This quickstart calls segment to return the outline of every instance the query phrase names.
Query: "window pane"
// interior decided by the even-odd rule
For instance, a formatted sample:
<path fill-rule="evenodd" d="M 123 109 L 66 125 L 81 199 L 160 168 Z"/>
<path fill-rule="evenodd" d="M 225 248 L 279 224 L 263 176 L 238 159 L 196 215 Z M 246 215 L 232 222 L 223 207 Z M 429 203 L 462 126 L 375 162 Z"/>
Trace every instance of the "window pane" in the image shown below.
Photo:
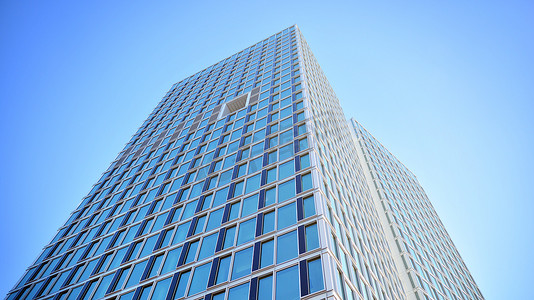
<path fill-rule="evenodd" d="M 306 251 L 309 251 L 315 249 L 319 247 L 318 233 L 316 223 L 305 227 L 306 243 Z"/>
<path fill-rule="evenodd" d="M 309 292 L 312 293 L 324 289 L 323 282 L 321 262 L 321 261 L 320 257 L 316 259 L 308 261 L 308 268 L 309 288 Z"/>
<path fill-rule="evenodd" d="M 199 255 L 198 260 L 201 260 L 214 254 L 218 233 L 215 233 L 208 236 L 204 237 L 200 251 Z"/>
<path fill-rule="evenodd" d="M 302 191 L 305 191 L 312 188 L 313 187 L 311 174 L 309 173 L 307 174 L 302 176 Z"/>
<path fill-rule="evenodd" d="M 222 218 L 223 214 L 223 210 L 222 208 L 215 211 L 211 212 L 208 223 L 206 229 L 206 231 L 209 231 L 216 228 L 221 225 Z"/>
<path fill-rule="evenodd" d="M 290 145 L 285 146 L 281 148 L 280 147 L 279 154 L 279 160 L 281 161 L 292 156 L 293 154 L 293 144 L 288 144 Z"/>
<path fill-rule="evenodd" d="M 190 271 L 186 271 L 181 274 L 180 277 L 177 287 L 175 295 L 175 299 L 179 298 L 184 296 L 190 274 Z"/>
<path fill-rule="evenodd" d="M 147 263 L 147 260 L 144 261 L 139 263 L 135 265 L 131 274 L 126 284 L 125 288 L 127 288 L 136 284 L 139 283 L 141 277 Z"/>
<path fill-rule="evenodd" d="M 274 240 L 270 240 L 262 243 L 261 248 L 260 267 L 262 268 L 273 264 L 274 248 Z"/>
<path fill-rule="evenodd" d="M 259 200 L 258 194 L 255 194 L 255 195 L 248 197 L 243 200 L 243 206 L 241 214 L 241 218 L 249 215 L 257 211 L 258 205 L 258 198 Z"/>
<path fill-rule="evenodd" d="M 255 229 L 256 219 L 254 218 L 240 224 L 239 227 L 238 237 L 237 241 L 237 245 L 240 245 L 249 241 L 253 240 L 255 236 Z"/>
<path fill-rule="evenodd" d="M 275 299 L 280 300 L 296 300 L 300 299 L 299 284 L 300 286 L 298 268 L 296 264 L 295 266 L 285 269 L 276 273 L 276 295 Z"/>
<path fill-rule="evenodd" d="M 286 182 L 279 185 L 278 188 L 278 202 L 280 203 L 286 201 L 291 198 L 295 196 L 295 186 L 294 179 L 291 180 Z"/>
<path fill-rule="evenodd" d="M 265 200 L 265 206 L 268 206 L 275 203 L 276 201 L 276 188 L 271 188 L 266 191 Z"/>
<path fill-rule="evenodd" d="M 287 162 L 280 165 L 279 168 L 279 180 L 284 179 L 294 174 L 294 160 L 291 160 Z"/>
<path fill-rule="evenodd" d="M 315 208 L 314 197 L 312 196 L 310 197 L 308 197 L 303 200 L 304 204 L 304 217 L 306 218 L 310 216 L 315 215 Z"/>
<path fill-rule="evenodd" d="M 168 278 L 158 282 L 156 285 L 156 286 L 151 298 L 154 299 L 165 299 L 165 297 L 169 288 L 172 278 L 173 277 L 170 277 Z"/>
<path fill-rule="evenodd" d="M 157 275 L 160 265 L 163 259 L 163 255 L 160 255 L 156 257 L 149 273 L 148 278 L 150 278 L 156 275 Z"/>
<path fill-rule="evenodd" d="M 273 231 L 275 227 L 275 215 L 274 211 L 272 212 L 267 213 L 264 215 L 263 226 L 263 234 Z"/>
<path fill-rule="evenodd" d="M 293 231 L 278 237 L 277 242 L 277 263 L 281 263 L 294 258 L 298 256 L 297 235 L 296 231 Z"/>
<path fill-rule="evenodd" d="M 216 283 L 217 284 L 224 282 L 228 279 L 229 270 L 230 264 L 231 256 L 227 256 L 229 257 L 222 258 L 219 263 L 219 266 L 217 274 Z"/>
<path fill-rule="evenodd" d="M 296 223 L 297 222 L 296 211 L 296 202 L 292 203 L 279 208 L 278 211 L 278 229 L 282 229 L 292 225 Z"/>
<path fill-rule="evenodd" d="M 205 290 L 207 286 L 207 283 L 211 267 L 211 263 L 210 263 L 202 265 L 196 268 L 195 269 L 194 274 L 192 278 L 191 284 L 188 295 L 193 295 Z"/>
<path fill-rule="evenodd" d="M 188 250 L 185 262 L 186 264 L 195 260 L 195 258 L 197 250 L 198 245 L 198 241 L 194 241 L 196 242 L 192 242 L 189 247 L 189 250 Z"/>
<path fill-rule="evenodd" d="M 251 247 L 240 251 L 235 254 L 233 266 L 231 279 L 233 280 L 250 274 L 252 265 L 252 260 L 253 248 Z"/>
<path fill-rule="evenodd" d="M 100 283 L 100 284 L 95 293 L 93 296 L 94 299 L 98 299 L 103 297 L 105 294 L 110 284 L 112 279 L 113 279 L 114 273 L 111 274 L 106 276 L 105 276 Z"/>
<path fill-rule="evenodd" d="M 228 300 L 248 300 L 249 298 L 249 284 L 248 282 L 246 283 L 230 289 L 229 292 L 228 296 Z"/>
<path fill-rule="evenodd" d="M 225 238 L 224 242 L 223 249 L 225 249 L 234 245 L 236 227 L 234 226 L 229 228 L 226 231 Z"/>
<path fill-rule="evenodd" d="M 164 274 L 168 272 L 172 271 L 176 269 L 177 264 L 182 248 L 183 247 L 179 247 L 173 250 L 172 250 L 168 253 L 161 271 L 161 274 Z"/>
<path fill-rule="evenodd" d="M 272 300 L 272 283 L 273 279 L 272 275 L 267 277 L 262 278 L 259 280 L 258 295 L 258 299 L 256 300 Z"/>
<path fill-rule="evenodd" d="M 259 189 L 261 181 L 261 174 L 257 174 L 257 175 L 251 177 L 247 179 L 245 194 L 252 192 L 258 189 Z"/>

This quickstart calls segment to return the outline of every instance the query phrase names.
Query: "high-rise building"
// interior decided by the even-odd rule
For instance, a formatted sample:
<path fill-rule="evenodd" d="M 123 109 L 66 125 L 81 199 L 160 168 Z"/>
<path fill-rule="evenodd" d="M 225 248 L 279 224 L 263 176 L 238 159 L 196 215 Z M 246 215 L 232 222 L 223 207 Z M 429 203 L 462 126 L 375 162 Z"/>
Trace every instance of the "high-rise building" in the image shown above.
<path fill-rule="evenodd" d="M 192 299 L 221 300 L 256 299 L 479 299 L 483 297 L 414 175 L 355 121 L 347 122 L 335 95 L 297 27 L 292 26 L 173 85 L 139 129 L 8 295 L 6 299 Z"/>

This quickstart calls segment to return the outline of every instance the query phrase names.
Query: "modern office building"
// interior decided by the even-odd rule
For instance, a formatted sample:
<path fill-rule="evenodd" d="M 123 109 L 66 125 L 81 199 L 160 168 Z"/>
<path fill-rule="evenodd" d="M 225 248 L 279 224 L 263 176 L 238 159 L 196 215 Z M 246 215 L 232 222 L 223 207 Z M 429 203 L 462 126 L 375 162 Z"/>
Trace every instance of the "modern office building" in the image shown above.
<path fill-rule="evenodd" d="M 297 26 L 292 26 L 173 85 L 139 129 L 8 295 L 6 299 L 204 299 L 209 300 L 274 299 L 484 299 L 478 289 L 415 176 L 355 121 L 347 122 L 337 99 Z"/>

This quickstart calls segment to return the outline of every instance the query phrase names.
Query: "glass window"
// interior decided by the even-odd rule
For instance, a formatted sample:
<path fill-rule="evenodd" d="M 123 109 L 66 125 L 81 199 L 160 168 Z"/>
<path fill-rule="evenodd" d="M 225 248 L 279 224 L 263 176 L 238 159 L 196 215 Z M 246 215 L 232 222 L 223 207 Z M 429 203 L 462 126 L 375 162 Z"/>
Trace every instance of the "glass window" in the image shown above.
<path fill-rule="evenodd" d="M 290 144 L 280 148 L 279 150 L 280 160 L 284 160 L 292 156 L 293 156 L 293 144 Z"/>
<path fill-rule="evenodd" d="M 153 293 L 151 299 L 165 299 L 165 297 L 169 288 L 172 278 L 173 277 L 169 277 L 169 278 L 159 281 L 156 285 Z"/>
<path fill-rule="evenodd" d="M 272 212 L 271 212 L 264 214 L 263 227 L 263 234 L 273 231 L 275 228 L 275 215 L 274 211 Z"/>
<path fill-rule="evenodd" d="M 301 169 L 304 169 L 310 166 L 310 161 L 309 154 L 304 154 L 306 155 L 302 155 L 300 158 Z"/>
<path fill-rule="evenodd" d="M 272 276 L 268 276 L 268 277 L 261 278 L 259 279 L 258 288 L 258 296 L 257 300 L 272 300 L 272 286 L 273 280 Z"/>
<path fill-rule="evenodd" d="M 201 260 L 214 254 L 217 240 L 218 233 L 215 233 L 208 236 L 204 237 L 200 251 L 199 255 L 198 260 Z"/>
<path fill-rule="evenodd" d="M 218 284 L 227 281 L 229 272 L 231 257 L 232 256 L 228 256 L 223 258 L 219 261 L 219 265 L 216 280 L 216 284 Z"/>
<path fill-rule="evenodd" d="M 121 272 L 116 284 L 115 284 L 113 291 L 120 290 L 125 281 L 130 270 L 130 266 L 127 267 L 120 271 Z"/>
<path fill-rule="evenodd" d="M 313 188 L 311 173 L 309 173 L 302 176 L 302 191 L 305 191 L 310 189 Z"/>
<path fill-rule="evenodd" d="M 278 228 L 279 230 L 285 228 L 294 224 L 296 224 L 297 220 L 296 213 L 296 202 L 293 202 L 289 204 L 279 208 L 278 211 Z"/>
<path fill-rule="evenodd" d="M 253 240 L 255 236 L 255 229 L 256 219 L 254 218 L 241 223 L 240 222 L 237 241 L 237 245 L 240 245 L 249 241 Z"/>
<path fill-rule="evenodd" d="M 234 226 L 232 227 L 231 227 L 226 230 L 224 242 L 223 249 L 226 249 L 233 246 L 234 244 L 236 229 L 236 227 Z"/>
<path fill-rule="evenodd" d="M 256 190 L 260 188 L 261 178 L 261 174 L 257 174 L 257 175 L 251 177 L 247 179 L 245 194 L 247 194 Z"/>
<path fill-rule="evenodd" d="M 211 267 L 211 263 L 208 263 L 203 265 L 196 268 L 195 268 L 190 287 L 189 291 L 188 296 L 193 295 L 205 290 L 207 286 L 207 283 Z"/>
<path fill-rule="evenodd" d="M 214 202 L 212 207 L 215 207 L 226 202 L 228 193 L 228 187 L 225 188 L 220 190 L 215 193 Z"/>
<path fill-rule="evenodd" d="M 296 300 L 300 299 L 299 284 L 300 286 L 299 279 L 298 267 L 296 264 L 295 266 L 285 269 L 276 273 L 276 294 L 275 299 L 280 300 Z"/>
<path fill-rule="evenodd" d="M 133 269 L 127 282 L 125 288 L 127 288 L 137 284 L 140 280 L 144 270 L 148 261 L 146 260 L 144 261 L 136 264 Z"/>
<path fill-rule="evenodd" d="M 148 278 L 151 278 L 157 275 L 162 261 L 164 256 L 163 254 L 156 256 L 156 259 L 155 257 L 154 262 L 148 275 Z"/>
<path fill-rule="evenodd" d="M 261 249 L 260 266 L 262 268 L 273 264 L 274 248 L 274 240 L 268 240 L 270 241 L 263 242 L 261 245 Z"/>
<path fill-rule="evenodd" d="M 313 224 L 305 227 L 306 245 L 306 251 L 309 251 L 315 249 L 319 247 L 319 241 L 318 237 L 317 224 Z"/>
<path fill-rule="evenodd" d="M 286 234 L 282 235 L 277 238 L 277 263 L 281 263 L 294 258 L 298 256 L 297 233 L 295 230 Z"/>
<path fill-rule="evenodd" d="M 195 260 L 197 250 L 199 242 L 197 241 L 193 242 L 189 245 L 189 250 L 188 250 L 186 258 L 185 263 L 186 264 Z"/>
<path fill-rule="evenodd" d="M 101 280 L 101 281 L 94 295 L 93 296 L 94 299 L 98 299 L 103 297 L 105 294 L 110 284 L 112 279 L 113 279 L 114 273 L 111 274 L 106 276 Z"/>
<path fill-rule="evenodd" d="M 276 187 L 274 187 L 267 190 L 266 189 L 265 200 L 265 206 L 268 206 L 272 204 L 276 203 Z"/>
<path fill-rule="evenodd" d="M 176 231 L 175 235 L 171 244 L 174 245 L 180 243 L 184 241 L 187 235 L 191 222 L 192 221 L 188 221 L 188 222 L 182 224 L 178 226 Z"/>
<path fill-rule="evenodd" d="M 306 218 L 310 216 L 315 215 L 315 208 L 314 197 L 313 195 L 311 196 L 303 199 L 304 209 L 304 217 Z"/>
<path fill-rule="evenodd" d="M 256 194 L 251 196 L 244 199 L 243 202 L 243 206 L 241 214 L 241 217 L 244 217 L 256 212 L 258 207 L 258 198 L 259 200 L 258 194 Z"/>
<path fill-rule="evenodd" d="M 175 270 L 177 265 L 178 261 L 182 248 L 183 247 L 179 247 L 170 251 L 169 251 L 167 255 L 160 274 L 164 274 L 171 271 Z"/>
<path fill-rule="evenodd" d="M 248 248 L 240 251 L 235 254 L 232 271 L 231 279 L 233 280 L 250 274 L 252 265 L 252 261 L 253 247 Z"/>
<path fill-rule="evenodd" d="M 182 272 L 180 275 L 179 281 L 177 286 L 175 295 L 175 299 L 183 297 L 185 294 L 185 292 L 190 274 L 190 271 L 184 271 L 186 272 Z"/>
<path fill-rule="evenodd" d="M 286 201 L 295 196 L 295 184 L 294 179 L 293 179 L 279 185 L 278 188 L 278 202 L 280 203 Z"/>
<path fill-rule="evenodd" d="M 228 300 L 248 300 L 249 298 L 249 284 L 247 281 L 247 283 L 234 287 L 229 290 L 228 296 Z"/>
<path fill-rule="evenodd" d="M 216 228 L 220 226 L 221 224 L 223 213 L 223 208 L 221 208 L 210 213 L 209 219 L 208 222 L 206 229 L 206 231 L 209 231 Z"/>
<path fill-rule="evenodd" d="M 308 269 L 309 288 L 309 292 L 312 293 L 323 289 L 324 288 L 323 284 L 323 280 L 321 262 L 321 260 L 322 259 L 319 258 L 308 261 L 308 266 L 307 271 Z"/>

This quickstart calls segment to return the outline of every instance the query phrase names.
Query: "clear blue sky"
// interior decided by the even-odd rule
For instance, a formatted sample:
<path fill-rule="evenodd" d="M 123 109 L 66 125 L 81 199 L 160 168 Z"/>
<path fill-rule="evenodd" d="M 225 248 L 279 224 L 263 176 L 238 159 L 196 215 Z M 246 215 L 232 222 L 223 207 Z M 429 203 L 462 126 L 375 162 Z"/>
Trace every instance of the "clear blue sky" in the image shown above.
<path fill-rule="evenodd" d="M 534 253 L 534 175 L 534 1 L 359 1 L 364 3 L 325 1 L 268 1 L 264 2 L 196 1 L 191 5 L 160 1 L 143 4 L 138 1 L 91 1 L 84 5 L 76 1 L 0 1 L 0 167 L 0 293 L 5 295 L 35 258 L 172 84 L 292 24 L 298 24 L 341 101 L 347 117 L 355 117 L 418 176 L 457 247 L 487 299 L 526 299 L 532 296 Z"/>

